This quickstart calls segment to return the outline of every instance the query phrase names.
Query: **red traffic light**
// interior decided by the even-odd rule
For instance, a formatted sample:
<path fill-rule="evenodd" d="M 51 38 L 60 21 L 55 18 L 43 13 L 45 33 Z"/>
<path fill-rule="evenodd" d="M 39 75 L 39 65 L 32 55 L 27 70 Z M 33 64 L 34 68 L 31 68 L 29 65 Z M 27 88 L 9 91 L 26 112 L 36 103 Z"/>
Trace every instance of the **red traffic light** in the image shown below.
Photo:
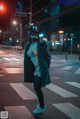
<path fill-rule="evenodd" d="M 0 2 L 0 13 L 2 14 L 6 12 L 6 5 L 4 3 Z"/>
<path fill-rule="evenodd" d="M 0 11 L 4 10 L 4 6 L 2 5 L 0 5 Z"/>

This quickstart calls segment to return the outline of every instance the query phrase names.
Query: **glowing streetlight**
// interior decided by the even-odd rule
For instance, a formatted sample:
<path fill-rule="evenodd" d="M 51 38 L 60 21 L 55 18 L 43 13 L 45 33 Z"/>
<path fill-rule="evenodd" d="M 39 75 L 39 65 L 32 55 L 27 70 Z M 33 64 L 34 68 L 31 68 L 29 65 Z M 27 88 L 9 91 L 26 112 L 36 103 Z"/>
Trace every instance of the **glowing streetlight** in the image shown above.
<path fill-rule="evenodd" d="M 17 23 L 18 22 L 14 20 L 13 23 L 13 25 L 16 25 Z"/>
<path fill-rule="evenodd" d="M 20 23 L 20 46 L 22 42 L 22 23 Z M 13 25 L 17 25 L 18 22 L 15 20 L 11 23 L 13 23 Z"/>

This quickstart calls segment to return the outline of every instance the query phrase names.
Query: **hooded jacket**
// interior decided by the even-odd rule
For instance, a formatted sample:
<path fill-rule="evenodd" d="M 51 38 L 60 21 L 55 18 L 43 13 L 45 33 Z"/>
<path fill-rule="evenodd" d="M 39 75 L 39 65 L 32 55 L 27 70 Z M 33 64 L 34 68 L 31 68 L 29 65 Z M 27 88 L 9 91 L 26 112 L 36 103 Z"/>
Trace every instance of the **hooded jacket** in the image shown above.
<path fill-rule="evenodd" d="M 41 72 L 41 76 L 42 86 L 43 87 L 50 83 L 51 82 L 50 79 L 49 69 L 50 63 L 50 58 L 49 54 L 47 50 L 47 47 L 45 42 L 38 42 L 37 48 L 38 56 L 38 60 Z M 28 83 L 33 82 L 34 75 L 34 71 L 35 69 L 33 64 L 27 54 L 27 52 L 31 44 L 31 42 L 27 42 L 25 46 L 24 55 L 24 82 L 30 82 Z"/>

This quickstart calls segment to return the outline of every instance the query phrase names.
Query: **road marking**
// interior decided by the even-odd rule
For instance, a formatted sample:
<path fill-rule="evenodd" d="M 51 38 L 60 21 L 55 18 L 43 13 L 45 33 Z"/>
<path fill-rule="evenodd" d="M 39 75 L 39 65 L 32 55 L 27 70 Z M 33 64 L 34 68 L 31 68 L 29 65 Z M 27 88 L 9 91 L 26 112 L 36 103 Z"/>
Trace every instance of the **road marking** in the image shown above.
<path fill-rule="evenodd" d="M 3 63 L 2 66 L 7 67 L 7 66 L 14 67 L 15 67 L 15 62 L 11 63 L 13 62 L 6 62 L 8 63 Z M 19 66 L 17 67 L 21 66 L 19 67 L 23 66 L 23 62 L 16 62 L 16 67 Z"/>
<path fill-rule="evenodd" d="M 71 66 L 65 66 L 65 67 L 61 69 L 63 70 L 69 70 L 73 67 Z"/>
<path fill-rule="evenodd" d="M 23 73 L 23 68 L 4 68 L 4 70 L 8 73 Z"/>
<path fill-rule="evenodd" d="M 80 88 L 80 83 L 74 82 L 66 82 L 66 83 L 78 88 Z"/>
<path fill-rule="evenodd" d="M 53 106 L 54 106 L 64 113 L 72 119 L 80 119 L 80 109 L 70 103 L 60 103 L 58 104 L 53 104 Z"/>
<path fill-rule="evenodd" d="M 3 59 L 7 61 L 22 61 L 20 59 L 13 57 L 7 58 L 9 57 L 4 57 Z"/>
<path fill-rule="evenodd" d="M 4 107 L 6 111 L 8 111 L 9 118 L 12 119 L 34 119 L 34 118 L 30 111 L 24 106 L 8 106 Z"/>
<path fill-rule="evenodd" d="M 30 99 L 28 100 L 33 99 L 37 99 L 36 95 L 30 90 L 28 89 L 30 88 L 28 88 L 21 83 L 10 83 L 10 84 L 12 87 L 19 95 L 23 100 L 27 100 Z"/>
<path fill-rule="evenodd" d="M 80 68 L 74 73 L 79 74 L 80 74 Z"/>
<path fill-rule="evenodd" d="M 0 54 L 6 53 L 4 51 L 0 51 Z"/>
<path fill-rule="evenodd" d="M 63 88 L 57 86 L 51 83 L 45 87 L 52 91 L 61 96 L 65 98 L 72 97 L 77 97 L 79 96 L 75 94 L 63 89 Z"/>

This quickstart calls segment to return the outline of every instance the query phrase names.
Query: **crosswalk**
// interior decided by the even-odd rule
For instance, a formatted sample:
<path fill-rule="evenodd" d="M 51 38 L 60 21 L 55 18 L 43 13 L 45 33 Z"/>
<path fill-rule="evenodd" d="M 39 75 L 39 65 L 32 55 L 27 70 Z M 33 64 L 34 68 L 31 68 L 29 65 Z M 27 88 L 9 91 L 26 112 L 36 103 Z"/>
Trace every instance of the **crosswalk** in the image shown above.
<path fill-rule="evenodd" d="M 11 62 L 7 63 L 4 63 L 2 64 L 4 68 L 4 70 L 8 73 L 24 73 L 23 62 L 22 64 L 20 63 L 16 63 L 16 66 L 15 63 L 9 63 Z M 65 71 L 66 74 L 66 71 L 71 72 L 74 74 L 79 75 L 80 75 L 80 67 L 75 68 L 74 66 L 64 66 L 61 68 L 60 66 L 60 70 L 61 72 Z"/>
<path fill-rule="evenodd" d="M 28 100 L 33 99 L 37 99 L 36 95 L 26 87 L 21 83 L 10 83 L 10 84 L 14 90 L 18 93 L 23 100 L 25 100 L 30 99 Z"/>
<path fill-rule="evenodd" d="M 31 113 L 26 107 L 25 105 L 20 105 L 22 106 L 6 106 L 5 109 L 6 110 L 8 111 L 9 119 L 35 119 Z"/>
<path fill-rule="evenodd" d="M 70 102 L 64 102 L 60 103 L 59 101 L 59 103 L 57 102 L 53 103 L 55 102 L 51 102 L 51 106 L 55 108 L 64 114 L 72 119 L 80 119 L 80 108 L 76 106 Z M 4 107 L 7 112 L 8 110 L 9 116 L 9 118 L 12 119 L 18 118 L 21 119 L 26 119 L 31 118 L 29 119 L 34 119 L 34 118 L 32 114 L 29 109 L 27 109 L 29 108 L 24 105 L 20 105 L 16 106 L 6 106 Z M 22 83 L 10 83 L 10 85 L 15 92 L 24 100 L 33 100 L 37 99 L 37 98 L 33 91 L 30 90 L 32 89 L 30 89 Z M 78 95 L 75 93 L 73 93 L 65 89 L 64 89 L 56 84 L 56 85 L 52 83 L 51 83 L 44 88 L 46 88 L 46 92 L 47 90 L 56 94 L 57 95 L 61 96 L 61 97 L 66 99 L 69 98 L 69 99 L 72 98 L 79 98 L 80 96 L 80 95 Z M 72 87 L 76 88 L 80 89 L 80 83 L 78 82 L 63 82 L 69 86 L 74 86 Z M 19 113 L 20 112 L 22 113 Z"/>
<path fill-rule="evenodd" d="M 76 69 L 75 66 L 71 65 L 73 66 L 69 65 L 66 65 L 68 66 L 64 66 L 60 67 L 60 70 L 63 71 L 73 71 L 74 74 L 79 75 L 80 73 L 80 67 L 79 65 Z M 55 66 L 50 66 L 53 67 Z M 58 64 L 57 66 L 59 66 Z"/>
<path fill-rule="evenodd" d="M 61 69 L 63 70 L 69 70 L 73 67 L 71 66 L 67 66 L 63 68 Z"/>
<path fill-rule="evenodd" d="M 3 61 L 7 62 L 11 61 L 15 61 L 18 62 L 22 61 L 23 58 L 19 58 L 15 56 L 3 56 L 3 58 L 2 56 L 0 60 Z"/>
<path fill-rule="evenodd" d="M 66 66 L 61 69 L 67 71 L 73 70 L 71 69 L 75 67 L 73 66 Z M 78 69 L 73 73 L 77 74 L 80 74 L 80 67 L 78 67 Z"/>
<path fill-rule="evenodd" d="M 47 85 L 46 87 L 50 90 L 61 96 L 65 98 L 70 97 L 78 97 L 78 96 L 62 88 L 51 83 L 52 84 Z"/>
<path fill-rule="evenodd" d="M 18 58 L 14 57 L 3 57 L 3 60 L 10 61 L 22 61 Z"/>
<path fill-rule="evenodd" d="M 74 82 L 65 82 L 68 84 L 77 88 L 80 88 L 80 83 Z"/>
<path fill-rule="evenodd" d="M 80 98 L 80 93 L 76 94 L 76 91 L 70 91 L 71 88 L 70 89 L 62 87 L 57 84 L 50 83 L 50 84 L 45 87 L 46 91 L 46 94 L 48 90 L 50 92 L 49 94 L 57 95 L 57 97 L 62 99 L 64 99 L 60 102 L 56 101 L 51 101 L 50 105 L 52 108 L 52 109 L 54 108 L 64 114 L 68 117 L 72 119 L 80 119 L 80 106 L 78 106 L 74 105 L 71 101 L 69 103 L 69 99 L 75 99 Z M 9 114 L 9 118 L 12 119 L 34 119 L 34 116 L 33 116 L 31 111 L 29 109 L 25 104 L 20 104 L 22 105 L 14 105 L 16 106 L 10 105 L 4 106 L 4 108 Z M 16 94 L 24 101 L 29 101 L 27 100 L 33 101 L 31 100 L 36 100 L 37 98 L 34 92 L 29 88 L 22 83 L 9 83 L 9 85 Z M 22 68 L 23 62 L 22 64 L 19 68 L 20 63 L 21 65 L 22 59 L 18 58 L 19 57 L 15 57 L 11 56 L 13 57 L 4 57 L 1 59 L 0 60 L 1 61 L 3 60 L 4 61 L 2 65 L 3 65 L 4 68 L 7 73 L 23 73 L 23 66 Z M 61 66 L 60 69 L 62 71 L 71 71 L 73 70 L 75 75 L 80 75 L 80 65 L 75 68 L 74 65 L 68 64 L 68 65 L 64 66 L 66 65 Z M 69 87 L 71 87 L 74 89 L 78 89 L 80 92 L 80 83 L 76 81 L 64 81 L 66 82 L 62 82 Z M 60 64 L 51 64 L 50 68 L 57 66 L 60 66 Z M 0 79 L 3 75 L 4 76 L 2 69 L 0 69 Z M 14 62 L 15 60 L 16 62 L 15 64 Z M 65 98 L 65 101 L 62 101 L 64 100 Z M 13 61 L 13 64 L 12 62 Z M 53 113 L 54 115 L 54 112 Z"/>
<path fill-rule="evenodd" d="M 73 105 L 74 104 L 68 103 L 60 103 L 58 104 L 53 104 L 53 106 L 54 106 L 62 112 L 66 114 L 66 115 L 72 119 L 80 119 L 80 109 Z"/>
<path fill-rule="evenodd" d="M 8 67 L 8 69 L 4 69 L 9 72 L 8 73 L 12 73 L 9 71 L 9 67 L 19 67 L 21 65 L 21 67 L 23 67 L 23 58 L 20 59 L 19 57 L 12 56 L 12 57 L 6 56 L 6 57 L 2 57 L 2 59 L 0 59 L 1 60 L 4 62 L 2 63 L 3 67 Z M 75 73 L 77 75 L 80 74 L 80 65 L 79 66 L 77 66 L 77 68 L 75 69 L 75 66 L 74 65 L 68 64 L 65 66 L 65 64 L 66 62 L 64 61 L 64 62 L 58 64 L 58 63 L 55 63 L 53 62 L 53 58 L 51 63 L 50 68 L 56 67 L 55 66 L 62 66 L 62 68 L 61 68 L 62 71 L 73 71 L 74 70 L 74 72 L 73 73 Z M 10 70 L 12 70 L 11 68 Z M 22 71 L 23 74 L 23 71 Z M 12 63 L 13 62 L 13 63 Z M 16 65 L 15 64 L 16 64 Z M 74 69 L 75 69 L 75 70 Z"/>
<path fill-rule="evenodd" d="M 80 74 L 80 68 L 74 73 L 79 74 Z"/>

